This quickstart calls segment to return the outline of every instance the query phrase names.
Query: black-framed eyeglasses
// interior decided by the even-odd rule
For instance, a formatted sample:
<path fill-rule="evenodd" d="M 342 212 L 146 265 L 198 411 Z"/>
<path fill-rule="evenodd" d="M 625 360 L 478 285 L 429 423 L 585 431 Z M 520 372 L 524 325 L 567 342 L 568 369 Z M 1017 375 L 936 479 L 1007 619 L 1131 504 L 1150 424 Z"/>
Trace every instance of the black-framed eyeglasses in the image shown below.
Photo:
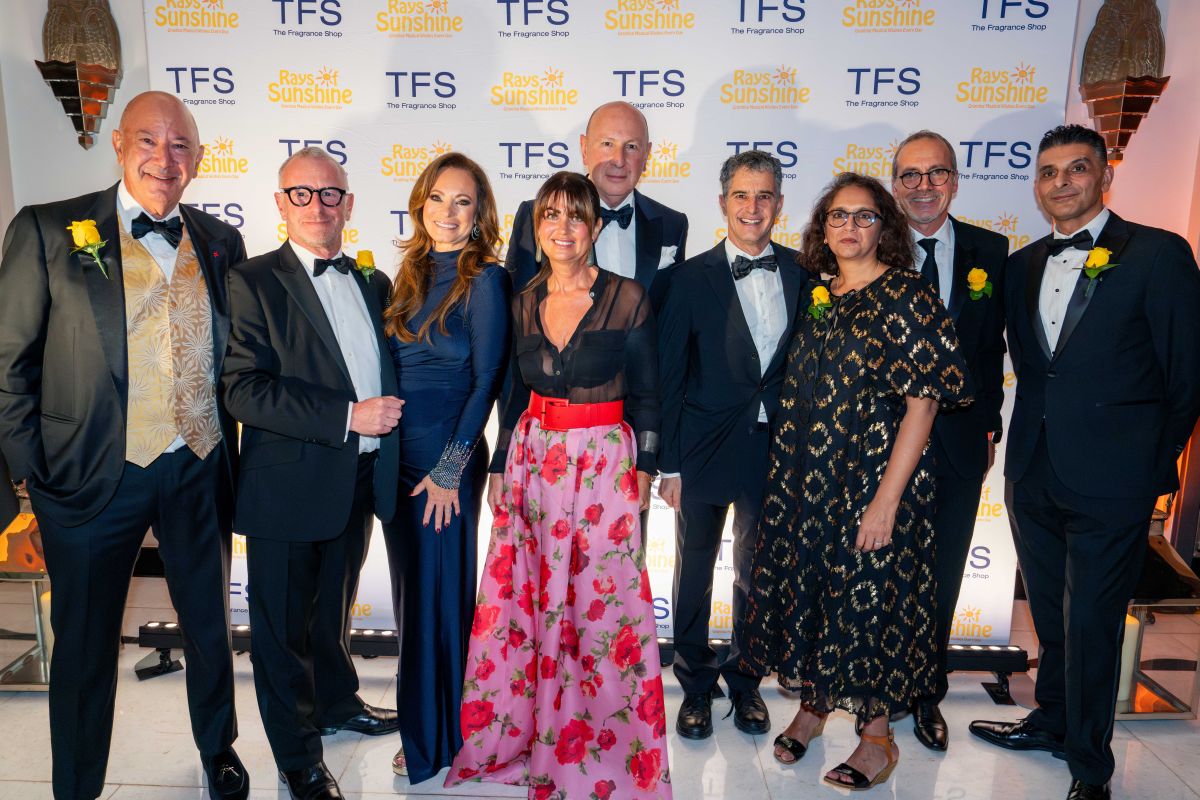
<path fill-rule="evenodd" d="M 826 213 L 825 220 L 831 227 L 840 228 L 845 226 L 852 217 L 857 228 L 869 228 L 881 219 L 880 213 L 864 209 L 854 212 L 850 212 L 840 209 L 835 209 Z"/>
<path fill-rule="evenodd" d="M 905 188 L 914 189 L 919 187 L 923 178 L 927 178 L 930 186 L 940 186 L 946 184 L 956 171 L 945 168 L 935 168 L 926 172 L 919 172 L 915 170 L 909 170 L 898 176 L 900 182 Z"/>
<path fill-rule="evenodd" d="M 327 207 L 338 207 L 348 191 L 337 187 L 323 187 L 317 188 L 305 186 L 294 186 L 279 189 L 288 196 L 289 200 L 294 206 L 303 207 L 310 204 L 314 195 L 318 196 L 321 204 Z"/>

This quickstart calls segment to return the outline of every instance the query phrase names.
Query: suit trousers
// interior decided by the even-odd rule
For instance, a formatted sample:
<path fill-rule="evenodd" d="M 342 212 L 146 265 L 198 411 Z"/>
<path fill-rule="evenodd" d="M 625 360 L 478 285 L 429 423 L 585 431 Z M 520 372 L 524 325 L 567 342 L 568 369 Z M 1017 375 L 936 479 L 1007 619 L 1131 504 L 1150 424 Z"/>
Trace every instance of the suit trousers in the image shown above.
<path fill-rule="evenodd" d="M 373 524 L 373 482 L 375 454 L 359 456 L 355 495 L 345 528 L 327 540 L 295 542 L 247 536 L 247 577 L 254 679 L 260 714 L 279 770 L 292 771 L 316 764 L 323 759 L 319 728 L 340 724 L 363 711 L 357 675 L 348 649 L 351 611 Z"/>
<path fill-rule="evenodd" d="M 228 608 L 230 536 L 220 531 L 215 497 L 223 453 L 219 447 L 202 462 L 187 447 L 159 457 L 144 469 L 127 462 L 117 492 L 97 516 L 77 527 L 60 527 L 48 515 L 37 514 L 52 588 L 51 621 L 55 637 L 49 695 L 53 783 L 55 800 L 94 800 L 103 789 L 111 740 L 122 620 L 133 568 L 147 529 L 153 529 L 164 566 L 167 586 L 183 634 L 187 696 L 193 736 L 202 757 L 206 759 L 229 747 L 237 736 L 233 697 L 233 677 Z"/>
<path fill-rule="evenodd" d="M 1094 784 L 1107 783 L 1115 768 L 1111 748 L 1125 614 L 1144 562 L 1149 524 L 1155 497 L 1135 499 L 1084 497 L 1066 488 L 1055 473 L 1048 455 L 1043 431 L 1023 478 L 1008 485 L 1008 504 L 1020 566 L 1041 651 L 1035 693 L 1038 706 L 1029 717 L 1037 726 L 1065 738 L 1067 759 L 1072 777 Z"/>

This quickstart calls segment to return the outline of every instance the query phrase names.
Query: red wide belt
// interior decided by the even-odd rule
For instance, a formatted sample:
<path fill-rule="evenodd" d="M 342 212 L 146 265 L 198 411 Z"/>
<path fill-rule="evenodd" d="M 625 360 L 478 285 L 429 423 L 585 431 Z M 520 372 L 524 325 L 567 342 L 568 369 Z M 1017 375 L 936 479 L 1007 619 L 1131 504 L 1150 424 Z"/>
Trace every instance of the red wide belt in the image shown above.
<path fill-rule="evenodd" d="M 528 410 L 531 415 L 537 419 L 544 430 L 566 430 L 621 423 L 623 419 L 623 400 L 597 403 L 571 403 L 564 399 L 544 397 L 532 391 Z"/>

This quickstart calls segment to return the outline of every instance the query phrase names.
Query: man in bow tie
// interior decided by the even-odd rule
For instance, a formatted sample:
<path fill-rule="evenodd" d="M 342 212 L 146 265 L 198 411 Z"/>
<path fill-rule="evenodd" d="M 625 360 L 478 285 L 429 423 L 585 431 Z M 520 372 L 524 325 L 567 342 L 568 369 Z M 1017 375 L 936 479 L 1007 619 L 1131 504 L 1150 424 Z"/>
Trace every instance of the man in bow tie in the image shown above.
<path fill-rule="evenodd" d="M 236 735 L 227 597 L 236 447 L 236 426 L 219 404 L 217 383 L 228 340 L 227 270 L 246 256 L 240 234 L 228 224 L 179 203 L 204 154 L 193 118 L 178 98 L 150 91 L 132 98 L 111 138 L 124 177 L 106 191 L 20 210 L 7 232 L 0 272 L 0 446 L 16 481 L 24 480 L 40 527 L 53 593 L 50 618 L 55 636 L 49 698 L 54 797 L 60 800 L 92 800 L 103 790 L 111 735 L 122 618 L 133 566 L 148 527 L 157 538 L 171 598 L 183 630 L 188 702 L 193 732 L 213 798 L 246 798 L 250 787 L 245 770 L 231 747 Z"/>
<path fill-rule="evenodd" d="M 222 378 L 227 408 L 244 426 L 235 525 L 246 536 L 252 656 L 260 712 L 277 765 L 294 799 L 324 800 L 343 796 L 323 760 L 321 736 L 347 730 L 375 736 L 399 730 L 396 711 L 367 706 L 357 697 L 358 679 L 347 648 L 351 609 L 375 516 L 386 522 L 394 515 L 399 475 L 399 444 L 394 430 L 402 413 L 395 372 L 383 331 L 382 313 L 390 294 L 390 280 L 379 270 L 365 276 L 342 250 L 342 232 L 355 203 L 344 169 L 322 149 L 312 147 L 297 151 L 282 164 L 275 201 L 289 237 L 278 249 L 242 263 L 230 275 L 231 336 Z"/>
<path fill-rule="evenodd" d="M 787 348 L 807 274 L 796 262 L 796 251 L 770 243 L 771 230 L 783 206 L 781 163 L 774 156 L 754 149 L 728 158 L 721 168 L 719 205 L 727 223 L 727 238 L 707 252 L 676 267 L 659 318 L 660 377 L 663 412 L 660 497 L 676 511 L 676 555 L 672 602 L 675 653 L 674 672 L 685 693 L 675 728 L 685 738 L 702 739 L 712 735 L 711 703 L 723 675 L 731 692 L 736 728 L 751 734 L 765 734 L 770 727 L 768 711 L 758 691 L 758 679 L 737 670 L 755 540 L 767 470 L 769 423 L 778 408 Z M 713 572 L 730 505 L 733 509 L 733 629 L 729 656 L 719 664 L 708 638 Z"/>
<path fill-rule="evenodd" d="M 1125 613 L 1143 564 L 1151 515 L 1157 497 L 1178 488 L 1177 463 L 1200 413 L 1200 273 L 1186 241 L 1174 233 L 1126 221 L 1105 207 L 1104 196 L 1114 178 L 1103 137 L 1088 128 L 1071 124 L 1048 131 L 1039 144 L 1035 189 L 1042 208 L 1053 219 L 1053 232 L 1010 256 L 1004 288 L 1008 343 L 1018 382 L 1006 453 L 1007 501 L 1019 562 L 1041 651 L 1036 686 L 1037 709 L 1018 722 L 972 722 L 972 733 L 996 745 L 1017 750 L 1045 750 L 1067 760 L 1072 778 L 1067 800 L 1107 800 L 1115 761 L 1111 748 Z"/>
<path fill-rule="evenodd" d="M 580 149 L 585 167 L 600 196 L 603 228 L 595 246 L 596 263 L 602 268 L 639 282 L 649 292 L 653 307 L 659 308 L 668 280 L 666 269 L 684 260 L 688 226 L 687 216 L 647 197 L 635 189 L 645 167 L 650 148 L 647 123 L 643 113 L 626 102 L 612 102 L 601 106 L 593 112 L 580 139 Z M 538 271 L 540 256 L 536 251 L 531 201 L 523 201 L 516 212 L 506 260 L 515 291 L 521 291 Z"/>
<path fill-rule="evenodd" d="M 966 408 L 937 414 L 929 445 L 935 455 L 936 509 L 934 520 L 937 559 L 933 567 L 936 580 L 937 680 L 935 693 L 915 700 L 912 711 L 915 737 L 926 747 L 938 751 L 948 749 L 949 730 L 938 707 L 948 691 L 946 654 L 984 479 L 991 466 L 1002 429 L 1004 331 L 1002 275 L 1009 242 L 1003 235 L 951 218 L 949 209 L 958 187 L 956 156 L 950 142 L 934 131 L 921 130 L 905 138 L 896 149 L 892 169 L 892 191 L 907 218 L 919 268 L 950 313 L 975 391 L 975 402 Z M 983 280 L 984 289 L 972 291 L 971 272 Z"/>

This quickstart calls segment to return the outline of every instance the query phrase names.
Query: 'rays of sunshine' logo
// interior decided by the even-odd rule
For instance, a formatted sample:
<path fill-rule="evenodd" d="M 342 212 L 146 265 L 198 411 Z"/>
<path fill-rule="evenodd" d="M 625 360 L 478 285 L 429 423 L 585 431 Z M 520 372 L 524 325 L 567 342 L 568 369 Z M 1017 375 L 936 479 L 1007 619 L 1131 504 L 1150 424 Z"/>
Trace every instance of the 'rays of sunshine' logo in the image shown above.
<path fill-rule="evenodd" d="M 380 174 L 385 177 L 391 177 L 394 182 L 413 183 L 433 159 L 453 150 L 452 145 L 439 140 L 427 145 L 396 143 L 380 160 Z"/>
<path fill-rule="evenodd" d="M 955 215 L 958 220 L 1004 235 L 1008 239 L 1010 252 L 1014 252 L 1030 243 L 1032 239 L 1029 233 L 1021 229 L 1018 215 L 1014 213 L 1004 212 L 991 217 L 972 218 L 967 215 Z"/>
<path fill-rule="evenodd" d="M 990 69 L 975 67 L 971 69 L 967 79 L 956 84 L 955 100 L 972 108 L 1005 109 L 1031 109 L 1046 103 L 1049 95 L 1049 87 L 1036 81 L 1037 67 L 1023 62 L 1010 69 Z"/>
<path fill-rule="evenodd" d="M 315 70 L 302 72 L 280 69 L 276 80 L 268 84 L 268 100 L 282 108 L 309 109 L 339 109 L 351 104 L 353 100 L 353 90 L 340 85 L 338 69 L 327 66 L 321 66 Z"/>
<path fill-rule="evenodd" d="M 809 102 L 811 95 L 811 88 L 797 83 L 797 70 L 793 67 L 782 65 L 773 69 L 735 70 L 721 83 L 719 93 L 721 102 L 733 109 L 795 109 Z"/>
<path fill-rule="evenodd" d="M 835 157 L 832 163 L 832 174 L 836 175 L 845 172 L 853 172 L 878 178 L 886 183 L 891 181 L 892 167 L 892 160 L 895 154 L 897 142 L 894 140 L 885 146 L 859 143 L 850 143 L 846 145 L 844 153 Z"/>
<path fill-rule="evenodd" d="M 982 609 L 968 605 L 960 608 L 956 613 L 950 634 L 952 638 L 982 641 L 992 638 L 993 633 L 993 626 L 982 622 Z"/>
<path fill-rule="evenodd" d="M 857 33 L 881 33 L 918 32 L 935 24 L 936 13 L 935 9 L 922 7 L 922 0 L 856 0 L 843 6 L 841 21 L 842 26 Z"/>
<path fill-rule="evenodd" d="M 506 71 L 501 74 L 500 82 L 491 86 L 489 92 L 490 103 L 507 111 L 545 110 L 565 110 L 578 104 L 579 90 L 571 87 L 563 71 L 552 66 L 540 72 L 536 71 L 523 72 Z"/>
<path fill-rule="evenodd" d="M 239 27 L 240 21 L 238 12 L 226 10 L 226 0 L 163 0 L 154 6 L 154 25 L 169 32 L 206 33 L 225 34 Z"/>
<path fill-rule="evenodd" d="M 604 13 L 604 30 L 616 32 L 619 36 L 680 35 L 695 28 L 695 12 L 684 10 L 684 0 L 614 0 L 611 6 Z"/>
<path fill-rule="evenodd" d="M 200 179 L 209 178 L 238 178 L 248 173 L 249 167 L 249 159 L 236 154 L 233 140 L 225 137 L 218 137 L 212 142 L 205 145 L 205 154 L 197 170 L 196 177 Z"/>
<path fill-rule="evenodd" d="M 449 0 L 386 0 L 382 9 L 375 14 L 375 31 L 388 34 L 389 38 L 450 38 L 463 31 L 464 17 L 452 14 Z"/>
<path fill-rule="evenodd" d="M 665 140 L 651 145 L 651 150 L 643 171 L 641 181 L 647 183 L 677 183 L 682 179 L 690 177 L 692 172 L 692 164 L 688 161 L 678 159 L 679 144 Z"/>
<path fill-rule="evenodd" d="M 800 249 L 803 235 L 802 227 L 808 221 L 803 215 L 794 220 L 786 213 L 781 213 L 772 227 L 770 239 L 774 243 L 794 249 Z M 728 231 L 726 226 L 722 225 L 714 229 L 713 245 L 719 244 L 727 235 Z M 798 226 L 791 226 L 792 221 L 796 222 Z"/>

